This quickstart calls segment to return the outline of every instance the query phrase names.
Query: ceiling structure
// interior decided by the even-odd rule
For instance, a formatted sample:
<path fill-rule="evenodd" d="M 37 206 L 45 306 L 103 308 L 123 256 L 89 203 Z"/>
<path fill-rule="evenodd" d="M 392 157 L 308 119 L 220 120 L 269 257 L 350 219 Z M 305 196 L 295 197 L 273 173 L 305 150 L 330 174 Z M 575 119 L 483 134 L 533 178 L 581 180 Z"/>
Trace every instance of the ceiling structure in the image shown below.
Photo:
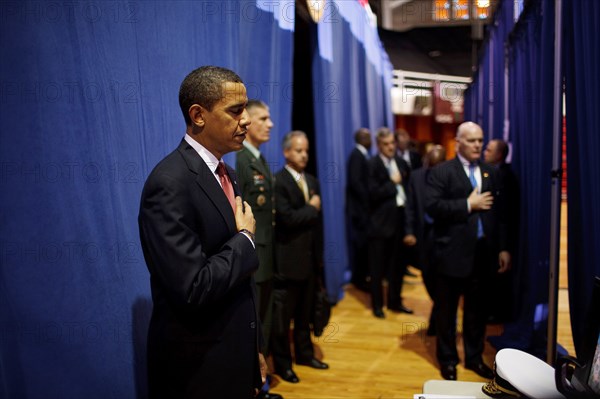
<path fill-rule="evenodd" d="M 478 52 L 483 39 L 484 26 L 489 22 L 498 0 L 369 0 L 369 5 L 377 17 L 377 22 L 381 40 L 389 55 L 394 68 L 409 71 L 470 77 L 478 60 Z"/>

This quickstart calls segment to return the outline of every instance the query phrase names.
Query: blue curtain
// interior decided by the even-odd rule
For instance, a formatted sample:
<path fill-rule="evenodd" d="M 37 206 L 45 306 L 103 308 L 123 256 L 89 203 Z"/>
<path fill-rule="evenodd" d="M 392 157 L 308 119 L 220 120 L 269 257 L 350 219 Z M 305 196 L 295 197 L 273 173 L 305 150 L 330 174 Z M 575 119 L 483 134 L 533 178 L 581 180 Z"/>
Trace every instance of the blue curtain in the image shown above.
<path fill-rule="evenodd" d="M 183 1 L 46 2 L 41 1 L 3 2 L 0 6 L 0 72 L 1 80 L 0 135 L 2 211 L 0 215 L 0 398 L 142 398 L 146 396 L 145 339 L 150 309 L 149 278 L 138 241 L 137 216 L 141 187 L 151 168 L 182 139 L 185 127 L 178 104 L 178 87 L 186 73 L 203 64 L 221 65 L 237 71 L 248 84 L 250 95 L 269 101 L 278 134 L 290 129 L 291 95 L 286 96 L 292 68 L 294 1 L 276 2 L 232 1 L 210 2 Z M 282 157 L 276 144 L 266 147 L 267 156 L 274 161 Z"/>
<path fill-rule="evenodd" d="M 600 79 L 598 75 L 600 68 L 600 38 L 596 32 L 597 25 L 600 20 L 600 3 L 584 0 L 565 0 L 563 4 L 564 20 L 564 53 L 566 101 L 568 182 L 568 237 L 569 289 L 571 321 L 574 344 L 578 355 L 582 349 L 587 310 L 591 299 L 594 276 L 600 276 L 600 257 L 598 251 L 600 244 L 600 211 L 598 207 L 600 200 L 600 138 L 598 134 L 600 130 Z"/>
<path fill-rule="evenodd" d="M 492 342 L 497 348 L 510 347 L 527 351 L 541 357 L 545 357 L 546 341 L 550 243 L 550 203 L 553 136 L 553 116 L 554 30 L 554 2 L 550 0 L 535 0 L 524 12 L 512 33 L 509 58 L 509 95 L 510 135 L 513 141 L 513 166 L 521 184 L 521 210 L 520 243 L 515 261 L 516 290 L 520 295 L 517 301 L 517 321 L 506 325 L 504 334 Z"/>
<path fill-rule="evenodd" d="M 493 17 L 493 22 L 488 26 L 486 40 L 482 47 L 482 54 L 477 72 L 473 75 L 473 81 L 465 94 L 465 120 L 471 120 L 480 124 L 483 128 L 487 139 L 503 138 L 505 111 L 505 94 L 504 90 L 505 78 L 505 47 L 510 33 L 514 24 L 514 5 L 512 1 L 502 0 L 499 5 Z"/>
<path fill-rule="evenodd" d="M 342 287 L 346 282 L 348 266 L 344 213 L 346 172 L 345 168 L 346 160 L 354 145 L 353 134 L 359 127 L 367 127 L 373 131 L 382 126 L 393 127 L 390 98 L 392 67 L 379 39 L 376 28 L 369 25 L 366 12 L 358 1 L 330 1 L 325 4 L 324 18 L 318 25 L 318 45 L 313 60 L 315 131 L 317 163 L 322 191 L 323 210 L 325 217 L 325 264 L 327 290 L 331 300 L 337 302 L 343 295 Z"/>

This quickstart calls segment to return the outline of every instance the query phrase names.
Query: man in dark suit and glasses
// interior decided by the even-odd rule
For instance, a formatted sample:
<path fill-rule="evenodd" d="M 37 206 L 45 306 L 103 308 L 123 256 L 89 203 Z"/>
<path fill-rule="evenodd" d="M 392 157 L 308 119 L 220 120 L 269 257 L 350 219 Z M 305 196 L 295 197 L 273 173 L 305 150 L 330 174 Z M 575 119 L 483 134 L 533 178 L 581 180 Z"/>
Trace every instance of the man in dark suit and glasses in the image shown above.
<path fill-rule="evenodd" d="M 259 262 L 259 269 L 254 275 L 257 286 L 258 312 L 261 322 L 264 339 L 264 345 L 261 351 L 267 357 L 270 353 L 270 343 L 272 326 L 273 304 L 274 234 L 275 220 L 274 195 L 274 180 L 266 160 L 260 151 L 260 146 L 268 141 L 273 124 L 268 105 L 259 100 L 250 99 L 246 108 L 249 114 L 251 123 L 248 127 L 246 140 L 242 143 L 245 147 L 236 153 L 236 171 L 239 185 L 243 199 L 251 205 L 256 222 L 255 244 Z M 262 390 L 262 399 L 279 399 L 281 395 L 268 392 L 270 383 L 266 383 Z"/>
<path fill-rule="evenodd" d="M 382 279 L 387 276 L 388 283 L 387 308 L 392 311 L 408 313 L 414 313 L 402 304 L 401 292 L 404 273 L 406 265 L 403 250 L 402 240 L 404 235 L 404 208 L 406 200 L 405 187 L 409 173 L 408 165 L 401 159 L 395 155 L 396 144 L 393 133 L 386 128 L 379 131 L 376 138 L 379 153 L 369 160 L 369 196 L 370 220 L 368 233 L 369 241 L 369 264 L 371 279 L 372 310 L 375 317 L 384 319 Z"/>
<path fill-rule="evenodd" d="M 253 274 L 259 266 L 253 241 L 255 222 L 250 205 L 241 201 L 234 171 L 220 160 L 224 154 L 241 149 L 250 120 L 246 108 L 247 99 L 245 86 L 239 76 L 225 68 L 206 66 L 192 71 L 181 84 L 179 100 L 186 124 L 185 136 L 177 148 L 160 162 L 149 175 L 142 193 L 139 215 L 140 237 L 145 259 L 150 273 L 153 307 L 148 336 L 148 374 L 150 398 L 252 398 L 262 385 L 266 372 L 264 358 L 259 354 L 260 328 L 257 312 Z"/>
<path fill-rule="evenodd" d="M 510 255 L 507 250 L 506 221 L 504 212 L 501 183 L 496 169 L 480 161 L 483 143 L 483 133 L 480 126 L 472 122 L 465 122 L 458 127 L 456 138 L 458 156 L 433 168 L 428 177 L 426 193 L 426 212 L 434 219 L 434 262 L 436 266 L 436 282 L 437 315 L 436 320 L 437 344 L 436 353 L 443 378 L 451 380 L 456 380 L 456 365 L 459 361 L 456 346 L 456 315 L 460 296 L 464 295 L 463 332 L 465 355 L 465 367 L 485 378 L 493 378 L 493 371 L 482 362 L 487 314 L 486 298 L 489 282 L 495 274 L 507 272 L 510 267 Z"/>
<path fill-rule="evenodd" d="M 320 191 L 317 179 L 304 171 L 308 161 L 308 139 L 303 131 L 292 131 L 283 138 L 283 150 L 287 165 L 275 175 L 276 234 L 275 304 L 272 349 L 275 371 L 286 381 L 297 384 L 300 380 L 292 369 L 292 358 L 289 337 L 289 331 L 292 318 L 294 322 L 294 349 L 296 363 L 319 369 L 327 369 L 328 365 L 315 358 L 310 332 L 310 316 L 315 293 L 315 283 L 316 273 L 322 273 L 323 255 L 323 233 Z"/>
<path fill-rule="evenodd" d="M 354 138 L 356 145 L 349 155 L 347 169 L 346 200 L 347 231 L 350 260 L 352 276 L 351 281 L 355 287 L 363 291 L 369 291 L 369 286 L 367 281 L 368 271 L 368 247 L 367 232 L 369 220 L 368 161 L 370 157 L 369 152 L 372 143 L 370 131 L 364 127 L 355 132 Z"/>

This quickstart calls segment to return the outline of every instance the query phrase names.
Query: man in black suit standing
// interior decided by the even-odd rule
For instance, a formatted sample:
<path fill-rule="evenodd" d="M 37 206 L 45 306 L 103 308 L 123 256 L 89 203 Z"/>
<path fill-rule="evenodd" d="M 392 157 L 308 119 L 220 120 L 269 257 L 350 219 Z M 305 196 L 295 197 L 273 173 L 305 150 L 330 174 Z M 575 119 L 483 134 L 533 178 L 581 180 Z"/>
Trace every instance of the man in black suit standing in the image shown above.
<path fill-rule="evenodd" d="M 239 186 L 244 200 L 251 204 L 256 222 L 255 244 L 259 262 L 259 268 L 254 277 L 257 285 L 258 313 L 261 320 L 264 344 L 260 351 L 267 357 L 270 353 L 271 332 L 273 323 L 273 296 L 274 240 L 275 213 L 274 202 L 274 183 L 271 171 L 266 160 L 260 151 L 260 146 L 270 139 L 270 132 L 273 125 L 268 106 L 260 100 L 250 99 L 246 108 L 250 117 L 250 124 L 247 130 L 247 136 L 243 143 L 244 148 L 236 153 L 236 170 Z M 261 398 L 266 399 L 279 399 L 281 395 L 269 392 L 269 378 L 261 391 Z"/>
<path fill-rule="evenodd" d="M 431 261 L 431 256 L 433 249 L 433 219 L 425 211 L 425 194 L 427 178 L 431 168 L 446 160 L 446 150 L 441 145 L 436 145 L 425 155 L 425 162 L 423 167 L 411 173 L 407 191 L 406 213 L 405 224 L 405 235 L 403 241 L 406 246 L 415 248 L 415 266 L 421 270 L 423 282 L 430 297 L 434 303 L 430 316 L 427 332 L 429 336 L 435 335 L 435 266 Z"/>
<path fill-rule="evenodd" d="M 139 216 L 139 232 L 145 259 L 150 273 L 153 307 L 148 336 L 148 374 L 150 398 L 206 398 L 211 397 L 252 398 L 262 385 L 266 372 L 264 358 L 259 353 L 260 328 L 256 311 L 253 274 L 259 267 L 253 241 L 255 222 L 250 205 L 242 202 L 237 188 L 235 172 L 220 160 L 224 154 L 241 149 L 250 120 L 246 108 L 247 98 L 244 83 L 234 72 L 220 67 L 205 66 L 192 71 L 180 85 L 179 102 L 186 124 L 185 136 L 177 148 L 160 162 L 149 175 L 142 192 Z"/>
<path fill-rule="evenodd" d="M 402 242 L 404 234 L 404 208 L 406 199 L 405 186 L 409 173 L 409 169 L 405 162 L 395 155 L 396 146 L 394 136 L 388 129 L 380 129 L 376 137 L 379 154 L 369 160 L 369 187 L 370 221 L 368 233 L 369 243 L 369 261 L 371 280 L 372 309 L 375 317 L 384 319 L 382 279 L 387 276 L 388 282 L 387 309 L 394 311 L 409 313 L 414 313 L 402 304 L 401 292 L 405 266 Z"/>
<path fill-rule="evenodd" d="M 437 346 L 436 353 L 443 378 L 451 380 L 456 380 L 456 365 L 459 361 L 456 346 L 456 315 L 460 296 L 464 294 L 463 334 L 465 353 L 465 367 L 485 378 L 493 378 L 493 371 L 482 362 L 487 314 L 486 298 L 489 282 L 496 273 L 503 273 L 510 269 L 510 255 L 507 249 L 506 227 L 501 194 L 501 183 L 496 169 L 480 161 L 483 142 L 483 133 L 480 126 L 472 122 L 464 122 L 458 128 L 456 137 L 457 157 L 441 164 L 431 170 L 428 177 L 425 210 L 434 219 L 434 255 L 436 268 L 437 330 Z"/>
<path fill-rule="evenodd" d="M 399 128 L 395 132 L 396 141 L 397 149 L 397 155 L 406 162 L 410 169 L 411 170 L 416 170 L 422 167 L 422 159 L 419 153 L 415 151 L 410 149 L 410 135 L 405 129 Z"/>
<path fill-rule="evenodd" d="M 283 138 L 283 150 L 287 165 L 275 175 L 276 234 L 275 306 L 274 315 L 273 346 L 272 350 L 275 372 L 288 382 L 297 383 L 299 379 L 292 368 L 292 358 L 289 337 L 289 331 L 292 318 L 294 322 L 294 347 L 296 363 L 319 369 L 327 369 L 328 365 L 315 358 L 310 332 L 310 316 L 315 293 L 315 280 L 318 273 L 322 273 L 323 253 L 323 233 L 320 192 L 319 184 L 315 177 L 304 172 L 308 161 L 308 139 L 303 131 L 291 131 Z"/>
<path fill-rule="evenodd" d="M 349 255 L 352 275 L 351 280 L 354 286 L 363 291 L 369 291 L 369 286 L 367 281 L 368 269 L 368 249 L 367 232 L 369 221 L 368 161 L 370 157 L 369 152 L 372 143 L 370 131 L 364 127 L 356 131 L 354 138 L 356 145 L 350 154 L 347 167 L 346 204 L 347 228 Z"/>
<path fill-rule="evenodd" d="M 507 220 L 508 238 L 508 245 L 510 253 L 516 258 L 516 249 L 519 241 L 520 215 L 520 189 L 518 179 L 515 173 L 511 167 L 506 161 L 509 153 L 509 146 L 505 141 L 497 139 L 489 141 L 484 152 L 484 161 L 498 169 L 503 188 L 503 194 Z M 490 315 L 488 322 L 506 322 L 512 320 L 517 309 L 514 309 L 515 298 L 515 294 L 512 281 L 512 272 L 505 273 L 498 279 L 497 279 L 490 292 L 491 300 Z"/>

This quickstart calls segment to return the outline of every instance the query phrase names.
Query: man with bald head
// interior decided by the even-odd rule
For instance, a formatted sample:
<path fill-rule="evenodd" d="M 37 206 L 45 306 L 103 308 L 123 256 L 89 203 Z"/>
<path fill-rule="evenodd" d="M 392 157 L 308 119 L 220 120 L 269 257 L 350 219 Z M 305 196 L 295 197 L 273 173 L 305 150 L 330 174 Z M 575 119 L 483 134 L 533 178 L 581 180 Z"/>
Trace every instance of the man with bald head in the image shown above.
<path fill-rule="evenodd" d="M 465 367 L 485 378 L 493 378 L 493 372 L 482 360 L 487 316 L 486 291 L 493 277 L 510 270 L 510 255 L 507 249 L 507 235 L 500 177 L 496 169 L 485 163 L 480 162 L 483 144 L 483 132 L 480 126 L 472 122 L 464 122 L 458 128 L 456 138 L 457 157 L 431 169 L 427 181 L 425 201 L 425 211 L 433 218 L 434 238 L 433 257 L 436 267 L 435 278 L 437 347 L 436 352 L 442 375 L 445 379 L 453 380 L 457 379 L 456 366 L 459 361 L 456 346 L 456 315 L 460 296 L 464 296 L 463 331 L 465 358 Z"/>

